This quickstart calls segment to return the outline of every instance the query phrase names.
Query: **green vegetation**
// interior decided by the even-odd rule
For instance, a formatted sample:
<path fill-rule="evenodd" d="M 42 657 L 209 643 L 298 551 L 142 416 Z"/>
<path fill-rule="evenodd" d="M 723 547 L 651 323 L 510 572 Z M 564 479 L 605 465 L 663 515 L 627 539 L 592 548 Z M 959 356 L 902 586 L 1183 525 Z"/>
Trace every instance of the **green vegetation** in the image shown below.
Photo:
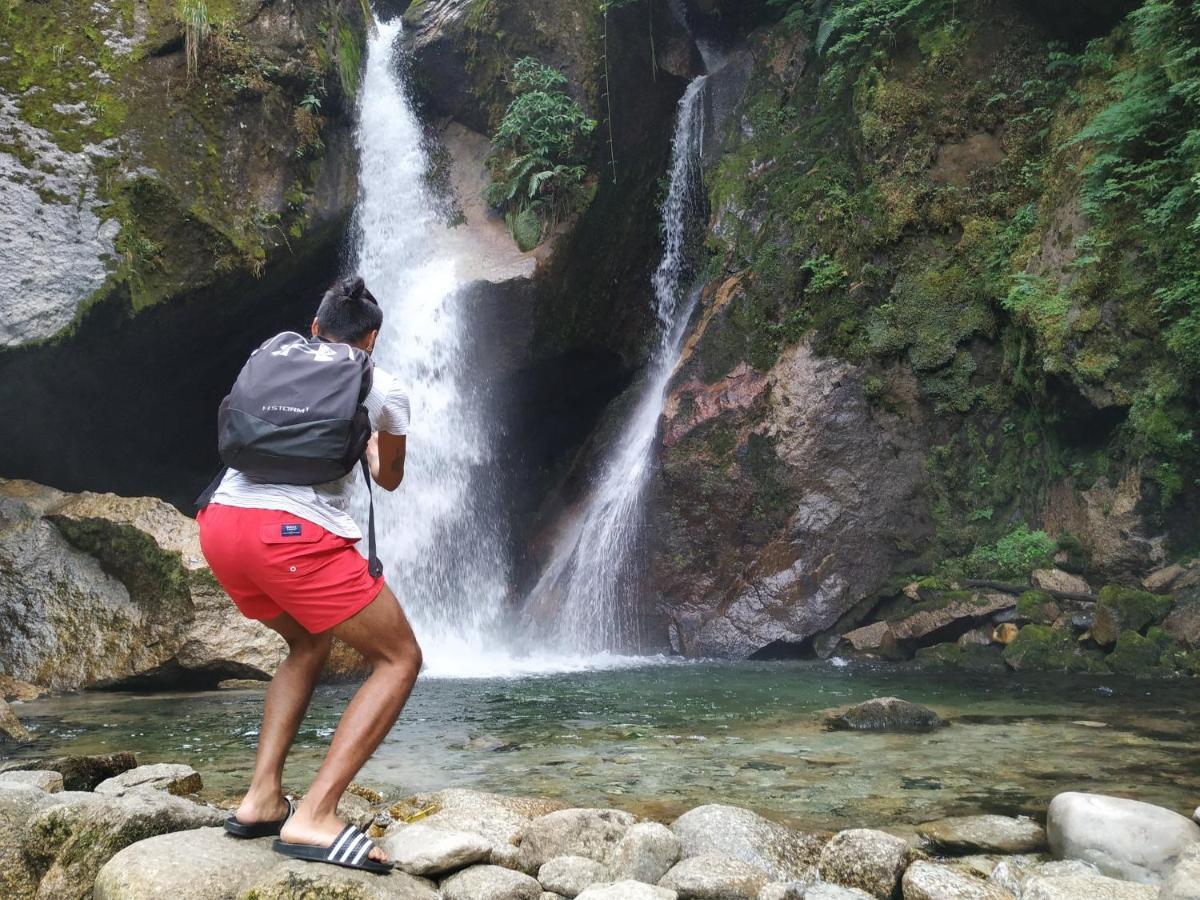
<path fill-rule="evenodd" d="M 561 73 L 531 57 L 523 57 L 512 68 L 512 85 L 516 94 L 492 138 L 494 152 L 488 163 L 493 178 L 484 195 L 487 202 L 504 213 L 511 234 L 524 252 L 533 249 L 558 221 L 580 208 L 586 201 L 585 181 L 587 170 L 583 163 L 584 141 L 598 124 L 586 116 L 579 104 L 563 90 L 567 80 Z"/>
<path fill-rule="evenodd" d="M 1100 652 L 1082 649 L 1073 634 L 1068 630 L 1060 631 L 1045 625 L 1030 624 L 1023 627 L 1013 641 L 1003 650 L 1003 659 L 1010 667 L 1019 671 L 1056 671 L 1102 673 L 1107 672 L 1108 668 Z"/>
<path fill-rule="evenodd" d="M 210 32 L 210 23 L 208 9 L 206 0 L 179 0 L 179 17 L 184 27 L 185 49 L 189 77 L 194 77 L 199 67 L 201 49 Z"/>
<path fill-rule="evenodd" d="M 1124 629 L 1140 632 L 1149 626 L 1161 623 L 1169 613 L 1174 602 L 1172 597 L 1116 585 L 1106 585 L 1100 592 L 1096 612 L 1097 616 L 1111 616 Z"/>

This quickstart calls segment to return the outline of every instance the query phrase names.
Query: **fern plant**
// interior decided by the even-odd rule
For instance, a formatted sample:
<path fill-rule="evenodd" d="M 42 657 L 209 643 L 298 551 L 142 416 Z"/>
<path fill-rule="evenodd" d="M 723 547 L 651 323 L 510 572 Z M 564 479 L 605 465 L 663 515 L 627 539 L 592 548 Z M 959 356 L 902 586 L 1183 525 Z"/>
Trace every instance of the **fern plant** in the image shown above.
<path fill-rule="evenodd" d="M 485 202 L 503 213 L 511 235 L 524 252 L 538 245 L 548 230 L 582 203 L 587 170 L 582 161 L 584 139 L 592 133 L 598 123 L 587 117 L 577 102 L 562 90 L 568 81 L 562 74 L 532 57 L 524 57 L 513 66 L 511 82 L 516 94 L 492 139 L 494 153 L 488 162 L 493 180 L 485 190 Z"/>

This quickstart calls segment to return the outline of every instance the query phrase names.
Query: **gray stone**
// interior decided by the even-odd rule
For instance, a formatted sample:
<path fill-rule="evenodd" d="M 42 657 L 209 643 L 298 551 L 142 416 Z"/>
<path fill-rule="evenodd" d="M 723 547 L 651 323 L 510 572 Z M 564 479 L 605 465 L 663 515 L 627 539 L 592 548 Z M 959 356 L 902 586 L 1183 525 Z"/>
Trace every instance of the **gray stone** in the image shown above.
<path fill-rule="evenodd" d="M 858 889 L 834 885 L 823 882 L 817 882 L 806 889 L 800 896 L 805 900 L 867 900 L 873 896 Z"/>
<path fill-rule="evenodd" d="M 817 861 L 829 836 L 806 833 L 773 822 L 751 811 L 742 808 L 717 804 L 710 804 L 693 809 L 679 817 L 670 827 L 681 842 L 682 856 L 718 855 L 739 859 L 765 871 L 773 881 L 814 880 Z"/>
<path fill-rule="evenodd" d="M 491 852 L 491 843 L 480 835 L 469 832 L 455 831 L 435 827 L 423 822 L 411 824 L 398 823 L 390 827 L 385 834 L 382 847 L 397 867 L 411 874 L 422 876 L 435 876 L 488 860 Z"/>
<path fill-rule="evenodd" d="M 297 859 L 277 864 L 249 885 L 240 896 L 240 900 L 317 900 L 323 898 L 354 900 L 439 900 L 439 893 L 432 882 L 396 870 L 386 875 L 324 865 L 314 865 Z"/>
<path fill-rule="evenodd" d="M 760 889 L 757 900 L 804 900 L 806 891 L 811 886 L 810 882 L 794 881 L 792 882 L 772 882 L 765 885 Z"/>
<path fill-rule="evenodd" d="M 26 900 L 35 896 L 41 872 L 35 861 L 28 858 L 22 850 L 22 841 L 27 824 L 40 810 L 60 802 L 63 794 L 49 794 L 40 788 L 29 784 L 0 783 L 0 896 L 6 900 Z"/>
<path fill-rule="evenodd" d="M 132 753 L 121 752 L 113 754 L 66 756 L 17 761 L 0 766 L 0 772 L 39 770 L 56 771 L 62 775 L 64 789 L 68 791 L 93 791 L 100 782 L 136 767 L 138 762 Z"/>
<path fill-rule="evenodd" d="M 661 886 L 676 892 L 681 900 L 736 900 L 740 898 L 754 898 L 771 879 L 764 870 L 740 859 L 727 856 L 704 855 L 682 859 L 660 881 Z"/>
<path fill-rule="evenodd" d="M 271 849 L 273 838 L 247 840 L 234 838 L 219 828 L 211 827 L 159 835 L 132 844 L 114 855 L 101 869 L 95 883 L 94 900 L 210 900 L 214 898 L 235 898 L 271 869 L 279 865 L 281 857 Z"/>
<path fill-rule="evenodd" d="M 996 815 L 980 815 L 947 818 L 925 823 L 918 827 L 919 834 L 941 851 L 951 853 L 992 853 L 1013 854 L 1038 852 L 1046 848 L 1047 841 L 1044 829 L 1028 818 L 1014 818 Z"/>
<path fill-rule="evenodd" d="M 1041 590 L 1088 594 L 1092 592 L 1091 587 L 1083 578 L 1058 569 L 1040 569 L 1034 571 L 1031 576 L 1031 580 L 1034 587 Z"/>
<path fill-rule="evenodd" d="M 101 782 L 94 789 L 97 794 L 112 796 L 122 796 L 133 791 L 141 790 L 164 791 L 172 795 L 181 796 L 199 792 L 203 786 L 200 774 L 190 766 L 179 764 L 151 764 L 137 767 Z"/>
<path fill-rule="evenodd" d="M 1052 852 L 1056 858 L 1077 859 L 1096 865 L 1106 876 L 1147 884 L 1160 885 L 1177 863 L 1185 850 L 1200 843 L 1200 826 L 1177 813 L 1142 802 L 1093 794 L 1068 792 L 1055 797 L 1048 810 L 1047 831 Z"/>
<path fill-rule="evenodd" d="M 521 872 L 493 865 L 481 865 L 464 869 L 441 882 L 440 889 L 445 900 L 539 900 L 543 890 L 537 880 Z"/>
<path fill-rule="evenodd" d="M 604 883 L 593 885 L 577 896 L 577 900 L 677 900 L 679 895 L 674 891 L 663 887 L 630 880 L 626 880 L 610 883 Z"/>
<path fill-rule="evenodd" d="M 1065 860 L 1047 861 L 1042 856 L 1013 856 L 998 862 L 989 875 L 989 881 L 1019 897 L 1023 894 L 1027 882 L 1035 877 L 1093 876 L 1100 875 L 1099 870 L 1090 864 L 1076 860 Z"/>
<path fill-rule="evenodd" d="M 1070 875 L 1066 876 L 1034 876 L 1027 881 L 1020 900 L 1156 900 L 1159 896 L 1158 888 L 1147 885 L 1095 875 Z"/>
<path fill-rule="evenodd" d="M 39 896 L 67 899 L 88 897 L 100 870 L 116 854 L 132 844 L 152 836 L 220 824 L 226 816 L 223 812 L 163 793 L 146 791 L 116 797 L 70 792 L 45 795 L 63 800 L 31 816 L 22 836 L 22 849 L 28 858 L 35 860 L 44 873 L 39 886 Z"/>
<path fill-rule="evenodd" d="M 902 879 L 903 900 L 1014 900 L 1014 895 L 999 886 L 951 868 L 920 860 L 909 866 Z"/>
<path fill-rule="evenodd" d="M 547 891 L 543 891 L 540 897 L 540 900 L 564 900 L 563 896 L 553 892 Z"/>
<path fill-rule="evenodd" d="M 9 742 L 26 742 L 30 740 L 30 734 L 20 721 L 7 702 L 0 698 L 0 743 Z"/>
<path fill-rule="evenodd" d="M 0 785 L 20 784 L 29 785 L 39 788 L 49 793 L 56 793 L 62 791 L 64 787 L 62 774 L 49 770 L 16 770 L 8 772 L 0 773 Z"/>
<path fill-rule="evenodd" d="M 9 574 L 0 582 L 0 619 L 12 623 L 0 648 L 0 669 L 12 677 L 58 690 L 70 690 L 179 670 L 213 676 L 270 675 L 287 652 L 282 638 L 261 623 L 242 617 L 212 576 L 201 553 L 196 522 L 156 498 L 124 498 L 109 494 L 68 494 L 29 482 L 0 480 L 0 570 Z"/>
<path fill-rule="evenodd" d="M 550 859 L 539 868 L 537 878 L 545 890 L 557 893 L 568 898 L 573 898 L 591 885 L 605 881 L 605 866 L 592 859 L 579 856 L 561 856 Z"/>
<path fill-rule="evenodd" d="M 342 821 L 352 824 L 365 831 L 372 825 L 376 817 L 376 811 L 368 800 L 347 790 L 340 799 L 336 811 L 337 817 Z"/>
<path fill-rule="evenodd" d="M 906 841 L 887 833 L 866 829 L 853 829 L 840 832 L 824 847 L 819 860 L 819 871 L 822 879 L 837 885 L 859 889 L 878 898 L 890 898 L 899 882 L 909 858 L 909 849 Z"/>
<path fill-rule="evenodd" d="M 521 843 L 522 868 L 532 873 L 549 860 L 561 856 L 582 856 L 605 864 L 609 863 L 616 847 L 635 820 L 631 814 L 622 811 L 605 809 L 564 809 L 535 818 L 526 828 Z"/>
<path fill-rule="evenodd" d="M 682 856 L 682 844 L 678 837 L 667 827 L 658 823 L 648 822 L 635 824 L 629 828 L 614 849 L 608 868 L 608 878 L 613 881 L 634 881 L 656 884 Z"/>
<path fill-rule="evenodd" d="M 897 731 L 928 731 L 944 726 L 945 722 L 932 710 L 899 698 L 876 698 L 832 714 L 826 720 L 826 726 L 836 730 Z"/>
<path fill-rule="evenodd" d="M 491 845 L 489 860 L 492 864 L 518 868 L 522 867 L 520 844 L 525 829 L 535 817 L 563 808 L 563 804 L 554 801 L 517 797 L 460 789 L 449 789 L 441 791 L 418 795 L 392 808 L 400 820 L 416 814 L 422 824 L 441 830 L 477 834 Z"/>
<path fill-rule="evenodd" d="M 1159 900 L 1200 900 L 1200 848 L 1192 847 L 1183 853 L 1178 863 L 1168 876 L 1162 888 Z"/>

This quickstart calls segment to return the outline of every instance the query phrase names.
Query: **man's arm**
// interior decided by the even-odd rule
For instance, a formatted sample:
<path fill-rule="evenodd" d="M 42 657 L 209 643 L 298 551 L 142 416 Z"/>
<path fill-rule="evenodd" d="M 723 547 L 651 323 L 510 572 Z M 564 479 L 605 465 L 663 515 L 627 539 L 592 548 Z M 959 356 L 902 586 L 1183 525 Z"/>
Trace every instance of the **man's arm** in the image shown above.
<path fill-rule="evenodd" d="M 391 434 L 387 432 L 374 432 L 368 444 L 367 458 L 373 480 L 388 492 L 393 491 L 403 482 L 406 451 L 406 436 Z"/>

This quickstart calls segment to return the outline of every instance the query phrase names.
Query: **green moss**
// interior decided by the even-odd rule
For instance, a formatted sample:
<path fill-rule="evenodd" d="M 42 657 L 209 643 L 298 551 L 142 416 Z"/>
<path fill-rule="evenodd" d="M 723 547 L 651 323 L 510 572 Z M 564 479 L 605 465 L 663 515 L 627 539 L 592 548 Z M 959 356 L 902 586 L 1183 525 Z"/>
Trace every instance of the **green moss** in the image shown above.
<path fill-rule="evenodd" d="M 1003 659 L 1011 668 L 1021 671 L 1056 671 L 1102 673 L 1109 670 L 1100 654 L 1082 649 L 1070 631 L 1062 631 L 1043 625 L 1031 624 L 1023 627 L 1013 641 L 1004 650 Z"/>
<path fill-rule="evenodd" d="M 1026 592 L 1019 597 L 1017 605 L 1018 615 L 1036 624 L 1051 625 L 1057 617 L 1058 608 L 1051 596 L 1043 591 L 1033 590 Z"/>
<path fill-rule="evenodd" d="M 1110 668 L 1118 674 L 1135 677 L 1148 677 L 1164 674 L 1166 670 L 1159 662 L 1165 652 L 1159 642 L 1149 637 L 1144 637 L 1131 629 L 1122 632 L 1106 661 Z"/>
<path fill-rule="evenodd" d="M 915 658 L 923 667 L 956 669 L 975 672 L 986 672 L 990 673 L 1003 672 L 1005 668 L 1000 649 L 995 646 L 969 645 L 964 647 L 956 643 L 943 643 L 917 650 Z"/>
<path fill-rule="evenodd" d="M 1168 615 L 1174 604 L 1173 598 L 1165 595 L 1157 595 L 1141 590 L 1110 584 L 1101 589 L 1097 606 L 1097 615 L 1111 615 L 1121 628 L 1137 632 L 1144 630 L 1147 626 L 1160 624 Z"/>

